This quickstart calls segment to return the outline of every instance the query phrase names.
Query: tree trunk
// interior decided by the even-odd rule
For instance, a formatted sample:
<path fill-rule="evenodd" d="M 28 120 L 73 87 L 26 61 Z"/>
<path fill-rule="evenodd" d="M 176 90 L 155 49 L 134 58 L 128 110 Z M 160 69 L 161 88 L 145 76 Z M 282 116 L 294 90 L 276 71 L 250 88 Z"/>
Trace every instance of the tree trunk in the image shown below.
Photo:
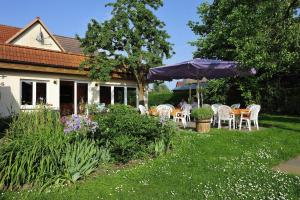
<path fill-rule="evenodd" d="M 148 102 L 147 85 L 146 83 L 138 83 L 138 87 L 139 95 L 138 94 L 139 100 L 139 105 L 143 105 L 147 108 L 145 109 L 148 109 Z"/>

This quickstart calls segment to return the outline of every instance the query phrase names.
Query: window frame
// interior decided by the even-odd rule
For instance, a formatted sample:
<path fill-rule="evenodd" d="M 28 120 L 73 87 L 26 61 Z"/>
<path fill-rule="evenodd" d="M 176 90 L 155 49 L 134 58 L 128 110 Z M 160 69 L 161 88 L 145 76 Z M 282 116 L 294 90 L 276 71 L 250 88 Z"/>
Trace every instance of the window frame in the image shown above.
<path fill-rule="evenodd" d="M 115 104 L 115 88 L 118 87 L 123 88 L 124 90 L 124 96 L 123 103 L 124 105 L 128 105 L 128 88 L 135 89 L 136 91 L 136 107 L 138 107 L 138 90 L 137 86 L 131 85 L 121 85 L 117 84 L 115 85 L 105 84 L 101 84 L 100 82 L 99 87 L 99 102 L 101 102 L 101 96 L 100 91 L 101 93 L 101 88 L 102 86 L 111 88 L 110 89 L 110 97 L 111 101 L 110 104 L 113 105 Z"/>
<path fill-rule="evenodd" d="M 23 107 L 35 107 L 37 105 L 36 102 L 36 92 L 37 92 L 36 88 L 36 84 L 39 83 L 45 83 L 46 85 L 46 97 L 45 102 L 47 105 L 48 101 L 48 97 L 47 93 L 48 89 L 48 82 L 50 81 L 42 80 L 37 80 L 25 79 L 21 79 L 20 82 L 20 105 Z M 22 102 L 22 90 L 23 92 L 22 83 L 25 82 L 32 82 L 32 104 L 30 105 L 24 105 Z"/>

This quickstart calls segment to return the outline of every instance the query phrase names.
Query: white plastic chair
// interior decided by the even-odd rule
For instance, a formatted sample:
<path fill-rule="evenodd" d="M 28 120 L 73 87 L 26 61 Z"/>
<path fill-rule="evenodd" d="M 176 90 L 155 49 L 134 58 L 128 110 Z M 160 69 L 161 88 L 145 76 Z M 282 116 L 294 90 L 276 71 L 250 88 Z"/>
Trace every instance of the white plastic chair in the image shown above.
<path fill-rule="evenodd" d="M 171 113 L 172 110 L 168 107 L 159 107 L 161 108 L 157 108 L 157 111 L 161 122 L 164 122 L 170 119 Z"/>
<path fill-rule="evenodd" d="M 239 130 L 241 130 L 242 126 L 242 122 L 245 121 L 246 121 L 246 127 L 247 125 L 250 132 L 251 130 L 251 122 L 253 121 L 255 127 L 256 125 L 257 130 L 259 130 L 258 119 L 258 115 L 260 111 L 261 107 L 260 105 L 251 105 L 250 110 L 250 112 L 245 113 L 241 113 L 240 122 Z"/>
<path fill-rule="evenodd" d="M 232 104 L 231 107 L 233 109 L 239 109 L 240 108 L 240 104 L 239 103 L 237 104 Z"/>
<path fill-rule="evenodd" d="M 184 128 L 186 127 L 187 123 L 186 118 L 187 120 L 187 117 L 184 112 L 177 112 L 175 115 L 173 120 L 176 122 L 181 122 Z"/>
<path fill-rule="evenodd" d="M 211 107 L 214 113 L 212 121 L 213 122 L 213 126 L 215 126 L 215 124 L 218 120 L 218 108 L 223 104 L 212 104 Z"/>
<path fill-rule="evenodd" d="M 147 109 L 144 107 L 146 106 L 140 105 L 138 107 L 141 114 L 142 115 L 147 115 L 148 113 Z"/>
<path fill-rule="evenodd" d="M 232 110 L 229 106 L 223 105 L 218 107 L 218 127 L 220 130 L 221 126 L 221 120 L 224 121 L 228 121 L 229 123 L 229 129 L 231 129 L 231 125 L 232 125 L 234 130 L 235 128 L 235 117 L 233 113 L 232 114 Z"/>
<path fill-rule="evenodd" d="M 247 106 L 247 107 L 245 108 L 250 110 L 253 105 L 254 105 L 256 104 L 251 104 Z"/>
<path fill-rule="evenodd" d="M 160 109 L 164 108 L 169 109 L 171 109 L 171 113 L 173 111 L 174 107 L 173 105 L 169 104 L 162 104 L 160 105 L 159 105 L 156 107 L 157 111 Z"/>
<path fill-rule="evenodd" d="M 191 117 L 190 116 L 192 108 L 193 107 L 189 104 L 185 104 L 181 107 L 182 111 L 182 114 L 186 117 L 186 121 L 191 121 Z"/>

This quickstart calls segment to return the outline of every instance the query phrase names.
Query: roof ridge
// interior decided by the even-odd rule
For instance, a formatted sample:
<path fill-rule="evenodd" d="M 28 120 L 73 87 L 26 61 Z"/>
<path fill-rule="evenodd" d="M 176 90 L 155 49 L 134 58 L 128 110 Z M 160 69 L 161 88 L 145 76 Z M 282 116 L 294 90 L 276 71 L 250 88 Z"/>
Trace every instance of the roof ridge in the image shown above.
<path fill-rule="evenodd" d="M 3 24 L 0 23 L 0 26 L 11 27 L 9 28 L 23 29 L 20 27 L 14 26 Z M 77 39 L 74 37 L 68 36 L 57 34 L 52 34 L 55 36 L 68 38 L 73 39 Z"/>
<path fill-rule="evenodd" d="M 22 29 L 22 28 L 15 26 L 8 25 L 4 24 L 0 24 L 0 26 L 4 26 L 13 28 Z"/>
<path fill-rule="evenodd" d="M 45 49 L 33 47 L 25 46 L 8 44 L 1 44 L 0 42 L 0 46 L 6 46 L 15 47 L 19 48 L 36 50 L 49 52 L 56 53 L 71 55 L 79 56 L 84 57 L 88 57 L 83 54 L 79 54 L 67 52 L 62 52 L 54 50 Z"/>
<path fill-rule="evenodd" d="M 52 34 L 55 36 L 67 38 L 73 39 L 77 40 L 77 38 L 68 36 L 60 35 L 56 34 Z M 79 40 L 78 39 L 78 41 L 79 41 Z"/>

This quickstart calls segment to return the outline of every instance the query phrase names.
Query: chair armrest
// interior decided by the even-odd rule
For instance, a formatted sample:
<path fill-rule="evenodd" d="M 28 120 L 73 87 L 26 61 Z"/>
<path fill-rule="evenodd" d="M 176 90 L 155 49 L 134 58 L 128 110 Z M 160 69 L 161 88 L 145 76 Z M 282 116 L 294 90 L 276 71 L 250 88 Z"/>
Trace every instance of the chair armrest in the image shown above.
<path fill-rule="evenodd" d="M 251 112 L 252 111 L 244 111 L 242 112 L 241 113 L 241 117 L 249 117 L 249 116 Z"/>

